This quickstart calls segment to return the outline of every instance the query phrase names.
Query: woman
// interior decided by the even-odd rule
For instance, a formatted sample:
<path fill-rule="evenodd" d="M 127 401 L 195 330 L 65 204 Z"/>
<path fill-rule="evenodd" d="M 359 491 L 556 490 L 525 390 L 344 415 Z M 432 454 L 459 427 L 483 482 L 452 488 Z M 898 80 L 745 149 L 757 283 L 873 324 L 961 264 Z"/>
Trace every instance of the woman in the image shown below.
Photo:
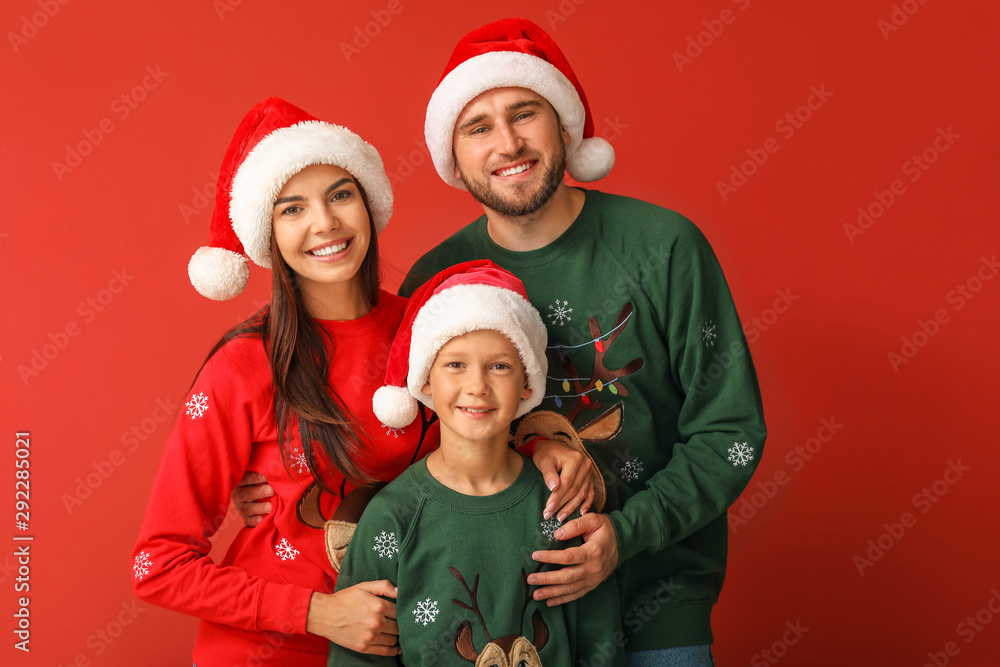
<path fill-rule="evenodd" d="M 240 125 L 221 166 L 211 233 L 212 247 L 199 249 L 189 265 L 190 279 L 201 294 L 220 301 L 240 294 L 248 278 L 246 258 L 273 270 L 271 304 L 224 335 L 205 361 L 166 446 L 133 556 L 133 585 L 138 598 L 202 618 L 193 654 L 199 666 L 241 664 L 326 664 L 327 639 L 360 652 L 396 656 L 398 636 L 392 586 L 386 581 L 368 582 L 334 593 L 335 573 L 327 559 L 321 527 L 342 498 L 361 482 L 392 479 L 436 445 L 436 434 L 425 417 L 405 429 L 385 431 L 372 413 L 371 396 L 384 379 L 387 352 L 403 315 L 405 300 L 380 290 L 377 239 L 392 213 L 392 193 L 376 149 L 345 128 L 322 122 L 281 99 L 271 98 L 254 107 Z M 272 510 L 256 528 L 241 530 L 221 564 L 208 559 L 209 539 L 226 516 L 231 492 L 246 470 L 262 474 L 273 488 Z M 576 480 L 570 463 L 562 478 Z"/>

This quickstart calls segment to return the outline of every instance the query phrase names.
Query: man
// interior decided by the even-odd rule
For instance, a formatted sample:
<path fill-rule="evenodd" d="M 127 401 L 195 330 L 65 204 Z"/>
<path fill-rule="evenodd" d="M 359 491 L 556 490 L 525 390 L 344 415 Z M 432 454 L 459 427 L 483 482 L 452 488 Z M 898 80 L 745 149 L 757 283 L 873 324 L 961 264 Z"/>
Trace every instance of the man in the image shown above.
<path fill-rule="evenodd" d="M 555 533 L 561 540 L 583 535 L 583 547 L 535 553 L 535 560 L 563 564 L 563 569 L 530 575 L 535 597 L 557 604 L 579 597 L 617 570 L 628 664 L 712 664 L 710 616 L 725 575 L 727 543 L 726 511 L 743 490 L 759 460 L 766 437 L 759 388 L 737 313 L 715 255 L 697 228 L 679 214 L 640 201 L 567 186 L 564 171 L 581 183 L 604 177 L 615 161 L 610 145 L 595 136 L 585 93 L 558 47 L 537 25 L 522 19 L 508 19 L 475 30 L 460 41 L 428 106 L 424 131 L 437 172 L 445 182 L 468 191 L 484 206 L 484 215 L 436 247 L 415 264 L 399 292 L 405 297 L 444 267 L 474 259 L 489 259 L 519 276 L 549 329 L 549 382 L 543 408 L 559 410 L 572 421 L 602 469 L 608 489 L 608 514 L 589 514 L 566 524 Z"/>

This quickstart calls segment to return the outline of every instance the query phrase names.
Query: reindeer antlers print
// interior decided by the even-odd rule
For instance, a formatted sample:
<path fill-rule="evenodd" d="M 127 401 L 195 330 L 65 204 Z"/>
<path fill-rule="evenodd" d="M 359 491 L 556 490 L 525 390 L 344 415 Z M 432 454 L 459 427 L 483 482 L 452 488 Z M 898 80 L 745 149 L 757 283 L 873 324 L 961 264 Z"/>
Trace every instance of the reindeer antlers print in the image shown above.
<path fill-rule="evenodd" d="M 604 358 L 611 345 L 624 330 L 633 313 L 633 304 L 627 303 L 622 309 L 611 331 L 606 335 L 602 333 L 596 317 L 589 318 L 589 326 L 595 351 L 593 370 L 589 381 L 581 377 L 571 359 L 563 353 L 563 347 L 559 346 L 560 357 L 570 377 L 563 379 L 563 389 L 570 392 L 570 385 L 576 393 L 566 396 L 577 400 L 565 417 L 571 422 L 583 411 L 603 408 L 603 404 L 592 400 L 589 395 L 595 390 L 599 392 L 606 386 L 615 395 L 628 396 L 628 389 L 619 382 L 620 379 L 635 372 L 641 368 L 644 362 L 643 358 L 636 358 L 618 370 L 608 369 L 604 362 Z M 555 396 L 557 407 L 562 405 L 561 396 Z"/>
<path fill-rule="evenodd" d="M 472 606 L 454 598 L 453 603 L 462 608 L 473 612 L 479 619 L 486 635 L 487 643 L 481 651 L 475 649 L 473 640 L 471 623 L 466 620 L 461 623 L 452 644 L 458 655 L 479 667 L 489 666 L 498 667 L 510 667 L 514 666 L 541 667 L 541 662 L 538 653 L 548 642 L 549 630 L 540 613 L 536 608 L 532 618 L 534 640 L 529 641 L 523 634 L 524 617 L 530 597 L 526 571 L 521 569 L 522 579 L 525 585 L 525 602 L 521 612 L 521 620 L 518 634 L 505 636 L 494 640 L 489 633 L 478 603 L 479 574 L 477 574 L 471 589 L 461 574 L 455 567 L 449 567 L 450 571 L 470 595 Z M 535 573 L 541 569 L 542 564 L 538 564 Z"/>

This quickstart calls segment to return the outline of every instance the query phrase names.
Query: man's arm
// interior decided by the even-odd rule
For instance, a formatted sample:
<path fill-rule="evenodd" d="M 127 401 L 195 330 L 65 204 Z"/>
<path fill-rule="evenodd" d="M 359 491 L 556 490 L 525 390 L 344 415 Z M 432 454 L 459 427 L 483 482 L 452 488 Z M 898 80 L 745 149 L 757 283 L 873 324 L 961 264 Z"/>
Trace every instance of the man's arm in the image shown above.
<path fill-rule="evenodd" d="M 646 487 L 629 498 L 621 509 L 599 519 L 595 516 L 568 523 L 561 531 L 567 537 L 584 535 L 585 545 L 560 552 L 541 552 L 538 559 L 566 565 L 562 570 L 532 575 L 529 583 L 545 586 L 535 596 L 557 604 L 576 598 L 594 587 L 618 565 L 642 551 L 655 552 L 682 539 L 724 514 L 744 489 L 760 459 L 766 433 L 758 384 L 740 322 L 722 271 L 708 243 L 694 225 L 684 221 L 677 239 L 669 250 L 669 261 L 661 286 L 649 296 L 666 302 L 662 323 L 663 349 L 655 352 L 668 355 L 669 377 L 663 379 L 681 388 L 684 395 L 678 418 L 679 442 L 662 442 L 659 446 L 672 453 L 669 463 L 647 480 Z M 710 321 L 715 338 L 705 335 L 705 327 Z"/>

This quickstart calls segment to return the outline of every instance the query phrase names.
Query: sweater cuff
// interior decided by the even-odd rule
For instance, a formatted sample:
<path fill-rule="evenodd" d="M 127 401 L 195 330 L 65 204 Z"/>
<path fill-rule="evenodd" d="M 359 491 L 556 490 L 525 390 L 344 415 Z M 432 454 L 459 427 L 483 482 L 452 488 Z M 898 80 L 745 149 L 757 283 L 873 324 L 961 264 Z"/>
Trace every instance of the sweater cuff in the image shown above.
<path fill-rule="evenodd" d="M 313 590 L 293 585 L 265 581 L 262 586 L 257 613 L 257 630 L 262 631 L 275 631 L 287 634 L 307 634 L 306 623 Z"/>
<path fill-rule="evenodd" d="M 534 454 L 535 446 L 539 441 L 545 439 L 543 436 L 536 436 L 515 449 L 528 459 L 532 459 Z"/>
<path fill-rule="evenodd" d="M 619 564 L 643 551 L 651 549 L 655 550 L 667 544 L 666 534 L 653 509 L 640 498 L 634 497 L 626 502 L 622 510 L 613 511 L 607 514 L 612 523 L 618 540 L 619 556 Z"/>

